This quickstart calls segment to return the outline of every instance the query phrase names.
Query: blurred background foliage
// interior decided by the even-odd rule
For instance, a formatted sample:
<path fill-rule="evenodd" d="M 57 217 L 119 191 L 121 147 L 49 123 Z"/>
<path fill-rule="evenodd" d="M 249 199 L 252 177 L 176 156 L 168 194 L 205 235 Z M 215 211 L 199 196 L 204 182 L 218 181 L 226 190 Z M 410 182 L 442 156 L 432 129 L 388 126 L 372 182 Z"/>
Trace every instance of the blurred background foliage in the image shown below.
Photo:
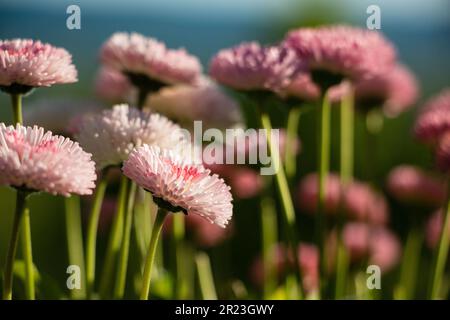
<path fill-rule="evenodd" d="M 79 83 L 40 89 L 24 100 L 24 108 L 34 100 L 46 97 L 93 99 L 93 79 L 98 67 L 98 49 L 106 38 L 116 31 L 134 31 L 163 40 L 170 47 L 182 46 L 200 58 L 206 71 L 210 57 L 220 49 L 231 46 L 243 41 L 255 40 L 265 43 L 272 43 L 281 39 L 287 30 L 301 26 L 335 23 L 346 23 L 366 27 L 366 8 L 371 4 L 380 5 L 382 31 L 397 47 L 401 61 L 408 65 L 418 77 L 421 88 L 421 97 L 418 106 L 429 96 L 450 84 L 450 2 L 446 0 L 400 0 L 396 1 L 382 0 L 310 0 L 217 0 L 154 0 L 150 1 L 132 0 L 113 2 L 105 0 L 89 1 L 14 0 L 0 2 L 0 39 L 6 39 L 18 37 L 38 39 L 67 49 L 72 55 L 79 72 Z M 372 177 L 378 188 L 382 189 L 387 172 L 395 165 L 403 163 L 417 164 L 426 168 L 433 168 L 432 158 L 426 148 L 412 140 L 411 131 L 417 107 L 393 119 L 387 119 L 375 145 L 370 144 L 361 134 L 364 123 L 358 118 L 355 134 L 355 176 L 362 180 Z M 64 288 L 67 263 L 63 200 L 39 193 L 30 200 L 34 257 L 41 274 L 49 275 Z M 249 266 L 259 250 L 259 204 L 256 198 L 236 202 L 234 237 L 220 246 L 210 250 L 214 270 L 219 289 L 222 285 L 225 292 L 229 284 L 219 281 L 237 278 L 249 284 Z M 299 157 L 297 180 L 316 167 L 315 113 L 309 113 L 300 120 L 300 135 L 302 142 L 302 152 Z M 14 192 L 7 188 L 0 188 L 0 265 L 3 265 L 14 205 Z M 408 213 L 392 203 L 391 210 L 391 226 L 403 238 L 407 227 L 404 222 Z M 66 7 L 75 3 L 81 7 L 81 30 L 67 30 L 66 25 Z M 332 170 L 338 170 L 338 118 L 334 116 L 332 140 Z M 2 94 L 0 98 L 0 121 L 10 123 L 11 117 L 8 95 Z M 311 241 L 312 234 L 310 217 L 302 214 L 299 218 L 302 237 Z M 376 166 L 367 171 L 366 148 L 377 148 Z M 286 118 L 276 109 L 273 115 L 276 126 L 284 126 Z M 107 233 L 99 233 L 100 256 L 107 237 Z M 296 186 L 291 187 L 295 196 Z"/>

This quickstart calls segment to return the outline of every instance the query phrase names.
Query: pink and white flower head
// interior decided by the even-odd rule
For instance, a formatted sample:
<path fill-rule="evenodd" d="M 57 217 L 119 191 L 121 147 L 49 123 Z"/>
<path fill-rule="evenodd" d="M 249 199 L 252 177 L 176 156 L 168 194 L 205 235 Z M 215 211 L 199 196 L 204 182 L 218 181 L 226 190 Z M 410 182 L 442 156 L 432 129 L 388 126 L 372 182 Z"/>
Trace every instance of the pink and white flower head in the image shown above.
<path fill-rule="evenodd" d="M 87 100 L 67 99 L 56 98 L 54 99 L 45 99 L 33 100 L 33 102 L 29 103 L 23 113 L 24 121 L 26 123 L 30 123 L 37 125 L 53 132 L 54 133 L 66 136 L 73 136 L 75 127 L 73 126 L 80 118 L 84 114 L 98 112 L 103 109 L 102 105 L 96 102 Z"/>
<path fill-rule="evenodd" d="M 47 87 L 56 84 L 72 83 L 77 81 L 77 71 L 75 67 L 72 63 L 72 57 L 65 49 L 52 46 L 52 45 L 28 39 L 14 39 L 12 40 L 0 40 L 0 88 L 6 92 L 11 93 L 26 93 L 35 87 Z"/>
<path fill-rule="evenodd" d="M 426 243 L 429 248 L 435 248 L 439 241 L 442 230 L 444 218 L 442 209 L 440 209 L 430 216 L 427 222 L 425 232 L 425 237 Z M 448 229 L 450 232 L 450 225 L 448 225 Z"/>
<path fill-rule="evenodd" d="M 284 40 L 284 44 L 295 49 L 300 59 L 304 60 L 313 74 L 318 71 L 324 71 L 330 74 L 351 79 L 369 78 L 378 73 L 384 72 L 390 69 L 394 64 L 396 57 L 396 53 L 391 43 L 386 40 L 379 32 L 341 25 L 335 26 L 327 26 L 315 28 L 303 28 L 289 32 Z"/>
<path fill-rule="evenodd" d="M 436 159 L 437 165 L 440 170 L 444 172 L 449 172 L 450 170 L 450 131 L 449 131 L 443 135 L 439 140 L 436 152 Z"/>
<path fill-rule="evenodd" d="M 444 132 L 450 131 L 450 88 L 448 88 L 429 100 L 422 109 L 423 110 L 417 119 L 414 130 L 417 138 L 425 142 L 436 143 Z"/>
<path fill-rule="evenodd" d="M 425 172 L 421 169 L 417 167 L 408 165 L 402 165 L 393 169 L 389 174 L 387 181 L 387 188 L 390 194 L 398 200 L 406 204 L 419 204 L 429 206 L 437 207 L 442 205 L 445 197 L 445 189 L 443 181 Z"/>
<path fill-rule="evenodd" d="M 183 130 L 177 125 L 169 120 L 165 117 L 155 113 L 144 112 L 124 104 L 115 106 L 110 110 L 106 110 L 97 114 L 88 114 L 81 120 L 76 137 L 85 150 L 93 154 L 93 158 L 97 165 L 98 169 L 102 169 L 108 166 L 120 165 L 123 161 L 127 159 L 131 151 L 136 147 L 145 144 L 156 145 L 162 148 L 177 148 L 181 146 L 188 148 L 188 142 Z"/>
<path fill-rule="evenodd" d="M 156 203 L 164 208 L 173 212 L 182 211 L 188 214 L 196 214 L 221 227 L 225 227 L 228 223 L 232 216 L 232 198 L 229 187 L 216 175 L 211 175 L 210 170 L 206 169 L 201 165 L 194 164 L 180 154 L 172 150 L 162 149 L 156 146 L 143 145 L 132 151 L 129 157 L 125 162 L 122 169 L 125 175 L 147 191 L 151 192 Z"/>
<path fill-rule="evenodd" d="M 201 72 L 202 68 L 197 58 L 189 54 L 183 49 L 179 49 L 175 50 L 169 49 L 162 43 L 153 38 L 149 38 L 137 33 L 130 34 L 121 32 L 112 35 L 104 44 L 101 50 L 100 56 L 102 63 L 106 66 L 129 75 L 135 75 L 144 76 L 158 83 L 165 84 L 188 83 L 195 83 Z"/>
<path fill-rule="evenodd" d="M 294 78 L 302 71 L 304 67 L 292 49 L 285 47 L 277 46 L 263 47 L 255 42 L 243 43 L 233 48 L 221 50 L 212 60 L 210 64 L 210 76 L 221 84 L 232 88 L 238 90 L 272 91 L 277 92 L 289 85 Z"/>
<path fill-rule="evenodd" d="M 206 79 L 197 85 L 180 85 L 163 88 L 159 92 L 149 96 L 146 105 L 149 109 L 163 114 L 179 123 L 185 124 L 187 128 L 192 128 L 195 121 L 202 121 L 203 127 L 220 128 L 228 128 L 242 122 L 242 117 L 238 104 L 228 96 L 215 84 L 211 81 Z"/>
<path fill-rule="evenodd" d="M 103 100 L 113 103 L 122 103 L 134 101 L 136 100 L 137 93 L 135 88 L 131 84 L 127 77 L 120 72 L 114 69 L 106 67 L 101 67 L 98 72 L 95 81 L 94 88 L 96 96 Z"/>
<path fill-rule="evenodd" d="M 21 188 L 31 191 L 44 191 L 55 195 L 58 194 L 66 196 L 73 194 L 87 195 L 92 193 L 96 181 L 95 165 L 90 154 L 83 151 L 77 143 L 61 136 L 54 135 L 49 131 L 45 132 L 43 128 L 37 127 L 25 127 L 19 124 L 6 127 L 4 123 L 0 123 L 0 185 L 5 185 L 17 188 Z"/>

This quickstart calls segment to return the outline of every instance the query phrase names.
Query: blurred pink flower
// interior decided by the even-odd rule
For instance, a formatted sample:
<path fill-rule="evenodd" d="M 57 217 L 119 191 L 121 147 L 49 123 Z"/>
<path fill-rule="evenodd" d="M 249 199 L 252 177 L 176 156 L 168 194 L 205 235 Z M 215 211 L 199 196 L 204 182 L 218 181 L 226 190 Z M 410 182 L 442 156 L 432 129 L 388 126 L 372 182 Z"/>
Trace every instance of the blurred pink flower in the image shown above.
<path fill-rule="evenodd" d="M 299 186 L 298 197 L 298 202 L 301 208 L 309 213 L 313 213 L 317 211 L 318 193 L 318 189 L 319 181 L 317 173 L 311 173 L 304 177 L 301 181 Z M 339 176 L 332 173 L 328 175 L 327 180 L 325 187 L 325 211 L 330 214 L 336 214 L 339 209 L 340 200 L 341 196 L 341 184 Z"/>
<path fill-rule="evenodd" d="M 390 70 L 384 73 L 376 75 L 370 78 L 357 81 L 354 85 L 355 105 L 362 110 L 380 107 L 386 116 L 390 117 L 394 117 L 403 112 L 414 105 L 418 97 L 419 91 L 417 80 L 410 70 L 405 66 L 397 64 Z M 352 89 L 347 85 L 342 84 L 332 89 L 332 95 L 334 100 L 341 100 L 342 96 Z"/>
<path fill-rule="evenodd" d="M 315 245 L 306 243 L 301 243 L 298 248 L 297 252 L 303 279 L 303 284 L 304 288 L 308 293 L 316 289 L 317 289 L 319 281 L 319 255 L 317 247 Z M 273 261 L 276 274 L 278 278 L 281 278 L 285 273 L 289 266 L 293 264 L 293 259 L 292 254 L 289 258 L 284 245 L 278 244 L 271 249 L 271 260 Z M 251 278 L 254 283 L 259 286 L 262 286 L 264 279 L 264 271 L 262 257 L 257 257 L 251 266 L 250 273 Z"/>
<path fill-rule="evenodd" d="M 26 127 L 19 125 L 6 127 L 4 123 L 0 123 L 0 166 L 2 173 L 0 177 L 0 185 L 7 185 L 18 188 L 23 188 L 68 196 L 73 193 L 82 195 L 91 194 L 96 181 L 95 164 L 91 159 L 91 155 L 83 151 L 77 143 L 61 136 L 55 136 L 49 131 L 45 132 L 43 128 L 37 127 Z"/>
<path fill-rule="evenodd" d="M 389 174 L 387 181 L 387 189 L 396 199 L 407 204 L 420 204 L 438 207 L 443 203 L 445 195 L 445 186 L 443 181 L 425 172 L 421 169 L 417 167 L 408 165 L 400 165 L 402 166 L 395 167 Z"/>
<path fill-rule="evenodd" d="M 163 150 L 157 147 L 145 145 L 133 150 L 128 159 L 124 162 L 123 169 L 124 174 L 145 189 L 152 193 L 155 202 L 164 201 L 172 206 L 172 211 L 182 211 L 188 214 L 196 214 L 217 225 L 224 228 L 232 217 L 232 198 L 229 187 L 216 175 L 211 175 L 210 171 L 202 166 L 193 164 L 178 153 L 170 150 Z"/>
<path fill-rule="evenodd" d="M 93 154 L 93 158 L 99 169 L 103 168 L 110 165 L 119 165 L 128 158 L 129 153 L 137 146 L 144 144 L 155 145 L 165 148 L 175 148 L 188 143 L 184 134 L 180 127 L 163 116 L 139 110 L 125 104 L 121 104 L 97 114 L 88 114 L 81 119 L 76 138 L 85 149 Z"/>
<path fill-rule="evenodd" d="M 435 248 L 437 245 L 439 241 L 442 230 L 443 222 L 443 212 L 441 208 L 428 218 L 428 219 L 425 230 L 425 237 L 427 245 L 430 248 Z M 450 225 L 447 225 L 448 229 L 450 230 Z"/>
<path fill-rule="evenodd" d="M 106 101 L 113 103 L 122 103 L 134 101 L 136 100 L 136 92 L 126 76 L 119 72 L 114 69 L 106 67 L 101 67 L 97 73 L 94 86 L 96 96 Z"/>
<path fill-rule="evenodd" d="M 341 25 L 313 28 L 303 28 L 289 32 L 283 42 L 288 46 L 295 49 L 299 57 L 307 63 L 310 70 L 321 70 L 352 79 L 370 78 L 375 75 L 389 70 L 395 62 L 396 57 L 396 53 L 391 43 L 384 38 L 379 32 Z"/>
<path fill-rule="evenodd" d="M 197 58 L 189 54 L 183 49 L 179 49 L 175 50 L 167 49 L 165 45 L 155 39 L 146 37 L 137 33 L 114 33 L 103 45 L 100 55 L 102 63 L 106 66 L 122 72 L 140 75 L 144 75 L 153 80 L 167 84 L 186 83 L 192 83 L 196 81 L 201 72 L 201 66 Z"/>
<path fill-rule="evenodd" d="M 337 214 L 341 207 L 341 201 L 343 201 L 342 208 L 348 217 L 358 220 L 381 225 L 387 223 L 388 217 L 388 206 L 383 196 L 375 191 L 366 184 L 356 181 L 351 182 L 346 188 L 345 194 L 341 192 L 341 182 L 338 175 L 332 173 L 327 176 L 325 199 L 325 209 L 326 213 L 333 215 Z M 303 178 L 299 185 L 298 200 L 300 207 L 308 213 L 315 213 L 317 209 L 318 195 L 318 176 L 315 172 Z"/>
<path fill-rule="evenodd" d="M 12 40 L 0 40 L 0 89 L 8 92 L 25 93 L 34 87 L 50 86 L 54 84 L 72 83 L 77 81 L 77 71 L 75 67 L 72 63 L 72 57 L 65 49 L 54 47 L 49 44 L 45 44 L 39 41 L 35 41 L 28 39 L 14 39 Z"/>
<path fill-rule="evenodd" d="M 387 229 L 383 228 L 376 228 L 370 231 L 370 249 L 369 247 L 370 254 L 369 263 L 371 264 L 378 265 L 383 273 L 387 272 L 397 265 L 401 258 L 402 250 L 400 242 L 397 236 L 391 232 Z"/>
<path fill-rule="evenodd" d="M 348 252 L 351 261 L 355 262 L 360 261 L 366 257 L 369 259 L 369 264 L 373 264 L 378 265 L 383 273 L 390 271 L 399 261 L 401 257 L 402 251 L 400 242 L 397 236 L 387 229 L 379 226 L 373 226 L 360 222 L 352 222 L 345 225 L 342 232 L 343 242 Z M 336 250 L 336 229 L 329 234 L 327 241 L 327 249 L 331 258 L 329 267 L 333 268 L 335 262 Z"/>
<path fill-rule="evenodd" d="M 210 79 L 205 79 L 196 85 L 179 85 L 161 89 L 159 92 L 149 96 L 147 100 L 146 106 L 151 110 L 162 113 L 171 119 L 185 125 L 189 128 L 193 127 L 195 121 L 202 121 L 203 127 L 212 128 L 228 128 L 242 122 L 242 117 L 239 106 L 233 99 L 228 96 L 214 83 Z"/>
<path fill-rule="evenodd" d="M 247 42 L 232 48 L 222 50 L 213 57 L 210 66 L 210 76 L 222 84 L 238 90 L 269 90 L 277 92 L 288 85 L 297 75 L 301 71 L 303 67 L 299 60 L 296 56 L 294 51 L 288 48 L 275 46 L 267 47 L 263 47 L 255 42 Z"/>
<path fill-rule="evenodd" d="M 388 205 L 383 195 L 375 191 L 368 185 L 357 181 L 354 181 L 349 184 L 344 195 L 344 209 L 348 215 L 350 217 L 360 221 L 364 221 L 378 225 L 383 225 L 388 222 L 389 214 Z"/>
<path fill-rule="evenodd" d="M 415 133 L 416 137 L 423 141 L 433 143 L 437 142 L 442 134 L 450 130 L 450 88 L 446 88 L 440 93 L 429 100 L 424 106 L 416 121 L 415 128 Z"/>

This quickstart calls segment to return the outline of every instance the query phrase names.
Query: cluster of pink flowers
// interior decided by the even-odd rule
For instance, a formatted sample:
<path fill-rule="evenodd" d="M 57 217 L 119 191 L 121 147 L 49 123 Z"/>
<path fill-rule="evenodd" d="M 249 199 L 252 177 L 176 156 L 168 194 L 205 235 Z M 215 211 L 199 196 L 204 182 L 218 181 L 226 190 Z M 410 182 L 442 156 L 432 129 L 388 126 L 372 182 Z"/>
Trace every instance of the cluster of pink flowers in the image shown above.
<path fill-rule="evenodd" d="M 361 259 L 368 258 L 370 264 L 378 265 L 383 273 L 390 271 L 399 261 L 401 256 L 401 245 L 397 236 L 383 226 L 374 226 L 359 222 L 348 223 L 344 226 L 342 235 L 344 245 L 349 254 L 351 261 L 361 261 Z M 331 232 L 328 238 L 327 243 L 328 249 L 332 257 L 336 254 L 336 232 Z M 330 268 L 334 262 L 332 258 L 330 262 Z"/>
<path fill-rule="evenodd" d="M 326 190 L 325 210 L 328 214 L 335 215 L 342 209 L 349 218 L 367 222 L 378 225 L 385 225 L 388 221 L 388 215 L 389 211 L 387 203 L 384 197 L 379 193 L 373 190 L 369 185 L 356 181 L 351 182 L 344 190 L 340 179 L 336 174 L 330 174 L 327 178 L 325 190 Z M 308 175 L 300 182 L 298 194 L 299 204 L 304 211 L 311 213 L 317 212 L 318 184 L 318 175 L 314 173 Z"/>

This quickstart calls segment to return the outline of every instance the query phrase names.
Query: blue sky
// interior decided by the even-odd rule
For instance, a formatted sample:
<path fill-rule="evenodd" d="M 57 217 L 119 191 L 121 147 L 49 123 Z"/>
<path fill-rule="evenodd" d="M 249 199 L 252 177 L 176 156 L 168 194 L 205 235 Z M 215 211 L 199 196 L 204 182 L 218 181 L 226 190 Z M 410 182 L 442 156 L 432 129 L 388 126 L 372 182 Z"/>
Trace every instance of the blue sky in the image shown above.
<path fill-rule="evenodd" d="M 122 1 L 100 0 L 77 0 L 10 0 L 10 3 L 5 5 L 12 7 L 24 7 L 31 8 L 35 7 L 55 9 L 65 4 L 79 4 L 82 9 L 97 10 L 105 13 L 111 10 L 124 12 L 131 11 L 149 10 L 163 14 L 206 15 L 230 15 L 253 18 L 262 16 L 287 15 L 294 8 L 301 10 L 302 6 L 320 2 L 330 5 L 330 11 L 336 3 L 344 7 L 350 15 L 356 17 L 365 15 L 365 8 L 372 3 L 380 6 L 382 10 L 382 16 L 407 20 L 418 24 L 431 23 L 450 23 L 450 0 L 325 0 L 128 0 Z"/>

